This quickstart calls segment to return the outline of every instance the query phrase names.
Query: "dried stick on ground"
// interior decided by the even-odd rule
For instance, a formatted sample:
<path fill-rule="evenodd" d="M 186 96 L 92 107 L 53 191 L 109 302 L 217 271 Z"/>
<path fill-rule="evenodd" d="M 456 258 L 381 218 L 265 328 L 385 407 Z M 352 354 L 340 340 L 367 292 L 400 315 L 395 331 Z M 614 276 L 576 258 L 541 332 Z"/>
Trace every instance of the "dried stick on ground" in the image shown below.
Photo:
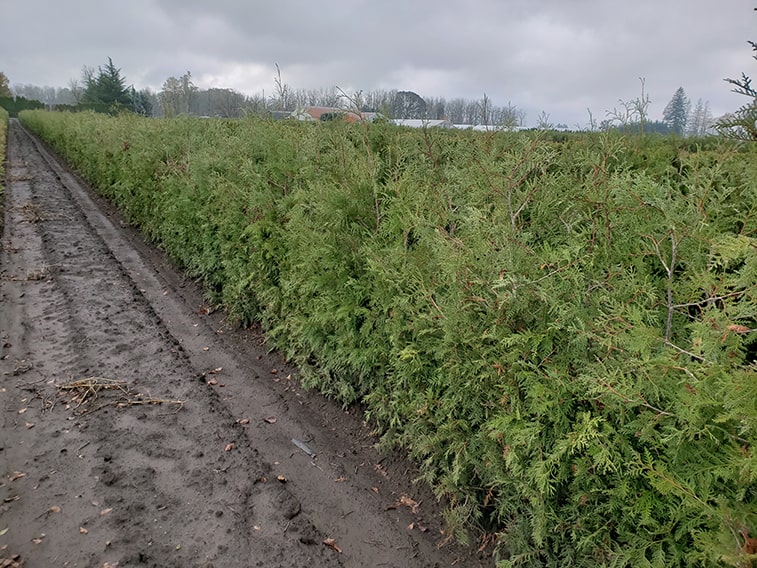
<path fill-rule="evenodd" d="M 177 400 L 149 398 L 143 398 L 131 392 L 126 381 L 114 380 L 101 377 L 88 377 L 57 386 L 60 391 L 73 391 L 77 393 L 73 399 L 78 401 L 75 410 L 84 404 L 92 402 L 98 397 L 98 393 L 104 390 L 117 390 L 123 394 L 119 398 L 83 412 L 81 413 L 90 413 L 106 406 L 124 407 L 138 405 L 173 404 L 178 405 L 177 411 L 183 407 L 185 401 Z"/>

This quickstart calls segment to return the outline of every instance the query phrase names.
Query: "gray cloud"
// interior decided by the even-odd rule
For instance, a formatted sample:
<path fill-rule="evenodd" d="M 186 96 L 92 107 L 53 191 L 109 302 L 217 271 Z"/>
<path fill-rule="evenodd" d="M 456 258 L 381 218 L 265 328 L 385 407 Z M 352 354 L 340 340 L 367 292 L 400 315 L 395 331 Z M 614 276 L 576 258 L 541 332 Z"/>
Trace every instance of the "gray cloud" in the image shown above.
<path fill-rule="evenodd" d="M 722 80 L 755 68 L 747 40 L 756 38 L 753 0 L 733 0 L 716 4 L 709 0 L 638 0 L 634 3 L 617 0 L 411 0 L 334 0 L 324 3 L 284 0 L 249 2 L 229 0 L 132 0 L 129 4 L 91 0 L 9 2 L 4 8 L 4 31 L 0 38 L 0 69 L 15 83 L 62 86 L 81 75 L 82 66 L 101 66 L 110 56 L 131 84 L 157 90 L 169 75 L 178 76 L 189 70 L 200 87 L 230 87 L 251 95 L 274 89 L 275 62 L 280 65 L 284 80 L 295 88 L 410 89 L 424 96 L 479 98 L 485 93 L 497 104 L 512 103 L 524 109 L 531 124 L 543 110 L 556 122 L 586 123 L 588 107 L 598 119 L 619 102 L 639 96 L 641 76 L 652 100 L 651 116 L 657 119 L 677 88 L 682 85 L 691 99 L 709 100 L 715 115 L 733 110 L 743 103 Z"/>

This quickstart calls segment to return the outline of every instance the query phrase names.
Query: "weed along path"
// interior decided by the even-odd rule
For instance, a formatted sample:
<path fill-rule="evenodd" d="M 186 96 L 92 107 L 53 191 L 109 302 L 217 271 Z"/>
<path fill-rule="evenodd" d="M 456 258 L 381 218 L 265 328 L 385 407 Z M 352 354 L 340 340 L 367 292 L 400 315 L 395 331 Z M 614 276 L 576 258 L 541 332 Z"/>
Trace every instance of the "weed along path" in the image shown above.
<path fill-rule="evenodd" d="M 297 386 L 296 371 L 268 351 L 254 331 L 228 329 L 220 313 L 209 313 L 195 284 L 184 280 L 170 265 L 14 120 L 9 127 L 0 276 L 0 563 L 29 567 L 86 566 L 224 567 L 359 566 L 491 566 L 493 562 L 447 541 L 436 500 L 414 481 L 414 469 L 398 456 L 377 454 L 370 429 L 355 410 L 348 411 Z"/>

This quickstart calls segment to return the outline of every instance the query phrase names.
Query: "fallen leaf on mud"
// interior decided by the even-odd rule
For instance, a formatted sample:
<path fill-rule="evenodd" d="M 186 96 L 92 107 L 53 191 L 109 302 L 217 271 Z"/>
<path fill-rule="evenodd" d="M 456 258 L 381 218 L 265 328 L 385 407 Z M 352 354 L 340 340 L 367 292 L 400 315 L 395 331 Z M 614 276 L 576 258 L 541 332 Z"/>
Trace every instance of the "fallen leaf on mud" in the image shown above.
<path fill-rule="evenodd" d="M 22 472 L 14 471 L 9 477 L 9 481 L 14 481 L 16 480 L 27 476 L 27 474 Z"/>
<path fill-rule="evenodd" d="M 20 496 L 16 495 L 15 496 L 9 497 L 4 499 L 3 501 L 4 503 L 8 503 L 20 500 Z M 0 535 L 1 537 L 2 533 L 0 533 Z"/>
<path fill-rule="evenodd" d="M 419 504 L 408 496 L 406 495 L 402 495 L 398 502 L 398 506 L 400 505 L 405 506 L 411 509 L 413 514 L 417 514 L 419 506 Z"/>
<path fill-rule="evenodd" d="M 203 351 L 209 351 L 209 347 L 203 347 Z"/>
<path fill-rule="evenodd" d="M 89 531 L 85 528 L 84 527 L 80 527 L 79 530 L 80 534 L 88 534 Z"/>
<path fill-rule="evenodd" d="M 33 428 L 36 425 L 33 423 L 26 422 L 25 425 L 26 428 L 29 429 Z"/>
<path fill-rule="evenodd" d="M 276 423 L 277 419 L 275 416 L 272 416 L 264 418 L 264 421 L 269 424 L 273 424 Z"/>
<path fill-rule="evenodd" d="M 226 451 L 227 452 L 232 450 L 236 446 L 232 443 L 230 443 L 225 446 L 224 451 Z"/>
<path fill-rule="evenodd" d="M 42 542 L 46 535 L 45 533 L 41 533 L 39 537 L 32 539 L 32 541 L 33 543 L 38 545 L 39 544 Z"/>
<path fill-rule="evenodd" d="M 27 410 L 27 408 L 23 408 L 18 411 L 18 414 L 24 414 Z"/>
<path fill-rule="evenodd" d="M 413 530 L 415 527 L 415 523 L 410 523 L 407 527 L 408 530 Z"/>
<path fill-rule="evenodd" d="M 254 525 L 253 528 L 254 530 L 259 531 L 261 530 L 261 527 L 257 525 Z"/>
<path fill-rule="evenodd" d="M 246 418 L 242 418 L 244 419 L 238 419 L 236 422 L 241 425 L 246 425 L 250 423 L 250 419 Z"/>
<path fill-rule="evenodd" d="M 112 512 L 114 510 L 111 508 L 106 508 L 101 511 L 100 514 L 102 516 L 106 515 Z"/>
<path fill-rule="evenodd" d="M 337 483 L 341 483 L 347 481 L 347 479 L 345 476 L 341 476 L 333 480 Z"/>
<path fill-rule="evenodd" d="M 218 383 L 217 379 L 213 378 L 212 378 L 207 381 L 208 386 L 209 385 L 215 385 Z"/>
<path fill-rule="evenodd" d="M 207 374 L 216 374 L 220 373 L 223 369 L 223 367 L 217 367 L 217 368 L 207 371 L 206 375 Z"/>
<path fill-rule="evenodd" d="M 335 539 L 331 538 L 326 538 L 328 539 L 322 540 L 323 544 L 341 554 L 342 553 L 342 549 L 337 545 Z"/>
<path fill-rule="evenodd" d="M 286 483 L 287 482 L 287 478 L 286 477 L 282 475 L 278 475 L 277 478 L 278 481 L 282 483 Z"/>
<path fill-rule="evenodd" d="M 0 530 L 0 536 L 3 536 L 8 532 L 9 528 L 10 527 L 6 527 L 5 529 Z"/>
<path fill-rule="evenodd" d="M 48 513 L 59 513 L 61 512 L 61 508 L 58 506 L 53 506 L 48 509 Z"/>
<path fill-rule="evenodd" d="M 372 491 L 377 494 L 379 493 L 379 491 L 378 487 L 374 487 L 376 486 L 372 487 L 371 486 L 371 491 Z"/>
<path fill-rule="evenodd" d="M 275 367 L 274 369 L 271 369 L 270 373 L 275 375 L 276 373 L 277 375 L 278 371 Z"/>

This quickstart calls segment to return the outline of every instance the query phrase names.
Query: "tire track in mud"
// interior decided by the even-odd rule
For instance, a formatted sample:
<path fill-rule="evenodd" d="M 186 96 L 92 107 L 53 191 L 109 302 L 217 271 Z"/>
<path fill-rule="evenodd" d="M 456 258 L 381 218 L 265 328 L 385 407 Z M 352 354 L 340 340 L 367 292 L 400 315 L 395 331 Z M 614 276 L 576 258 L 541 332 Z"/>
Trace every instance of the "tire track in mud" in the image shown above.
<path fill-rule="evenodd" d="M 256 499 L 297 501 L 285 488 L 257 481 L 271 467 L 260 459 L 241 428 L 207 387 L 202 387 L 180 344 L 173 338 L 68 192 L 69 188 L 38 153 L 24 150 L 31 142 L 17 127 L 11 129 L 9 181 L 6 200 L 6 236 L 3 248 L 3 310 L 2 339 L 8 350 L 3 356 L 14 364 L 11 375 L 23 376 L 21 397 L 15 406 L 9 381 L 5 381 L 4 431 L 21 427 L 8 421 L 22 409 L 28 434 L 51 436 L 35 444 L 4 448 L 7 481 L 18 470 L 27 476 L 7 483 L 9 503 L 0 521 L 9 525 L 8 542 L 31 565 L 101 566 L 107 563 L 130 566 L 244 566 L 339 565 L 337 554 L 320 545 L 322 537 L 303 514 L 286 518 L 273 508 L 262 518 L 254 505 Z M 131 390 L 154 398 L 188 401 L 178 412 L 162 406 L 107 407 L 77 417 L 75 403 L 60 397 L 56 385 L 91 376 L 125 381 Z M 31 494 L 47 484 L 53 495 L 46 502 L 14 491 L 26 488 Z M 249 521 L 276 528 L 265 539 L 257 538 Z M 54 462 L 47 471 L 34 466 L 49 459 Z M 106 403 L 105 393 L 91 404 Z M 44 432 L 44 422 L 58 424 Z M 233 442 L 235 450 L 224 451 Z"/>
<path fill-rule="evenodd" d="M 29 566 L 346 566 L 488 566 L 468 550 L 450 546 L 441 550 L 436 546 L 445 540 L 431 496 L 408 483 L 407 464 L 374 456 L 367 427 L 314 394 L 300 392 L 284 363 L 270 356 L 257 338 L 225 328 L 221 315 L 203 316 L 196 312 L 203 299 L 111 212 L 15 121 L 9 130 L 4 232 L 0 257 L 0 344 L 0 402 L 4 424 L 0 434 L 0 531 L 9 528 L 0 538 L 0 556 L 19 553 Z M 122 391 L 102 390 L 82 405 L 60 386 L 87 377 L 125 381 L 133 403 L 124 403 Z M 422 513 L 397 504 L 411 492 Z M 147 399 L 184 401 L 184 405 L 138 405 Z M 309 456 L 292 441 L 301 440 L 316 452 Z M 325 538 L 335 538 L 335 547 L 323 545 Z"/>

